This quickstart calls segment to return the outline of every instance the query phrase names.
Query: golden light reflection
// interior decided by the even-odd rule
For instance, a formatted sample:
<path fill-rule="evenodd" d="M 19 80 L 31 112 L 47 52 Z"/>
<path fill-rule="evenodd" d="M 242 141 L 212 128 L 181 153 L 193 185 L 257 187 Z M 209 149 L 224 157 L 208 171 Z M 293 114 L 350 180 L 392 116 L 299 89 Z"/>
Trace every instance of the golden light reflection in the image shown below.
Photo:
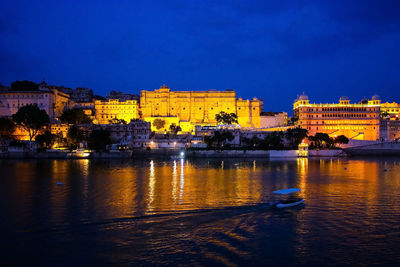
<path fill-rule="evenodd" d="M 181 170 L 180 175 L 179 192 L 179 204 L 182 204 L 183 200 L 184 186 L 184 159 L 182 159 L 180 160 Z"/>
<path fill-rule="evenodd" d="M 149 197 L 148 195 L 149 200 L 148 204 L 149 210 L 153 210 L 154 200 L 155 179 L 154 161 L 152 159 L 150 162 L 149 183 Z"/>
<path fill-rule="evenodd" d="M 297 165 L 299 180 L 299 186 L 301 190 L 300 196 L 301 195 L 303 198 L 306 194 L 307 179 L 308 169 L 308 158 L 303 157 L 299 157 L 298 159 L 297 157 Z"/>
<path fill-rule="evenodd" d="M 176 201 L 177 185 L 177 163 L 175 159 L 173 163 L 172 180 L 172 197 L 174 201 L 174 204 Z"/>

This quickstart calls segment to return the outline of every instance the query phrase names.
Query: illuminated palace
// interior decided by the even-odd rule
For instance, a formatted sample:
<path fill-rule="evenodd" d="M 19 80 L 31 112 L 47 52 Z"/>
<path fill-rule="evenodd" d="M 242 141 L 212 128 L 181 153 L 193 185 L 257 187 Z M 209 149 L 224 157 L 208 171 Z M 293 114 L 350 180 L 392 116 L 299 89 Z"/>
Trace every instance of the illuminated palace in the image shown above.
<path fill-rule="evenodd" d="M 165 120 L 167 126 L 173 123 L 179 124 L 183 131 L 189 132 L 193 130 L 195 125 L 216 125 L 216 121 L 215 116 L 222 111 L 229 113 L 235 113 L 238 117 L 238 122 L 241 127 L 257 128 L 260 127 L 260 113 L 263 108 L 263 102 L 255 98 L 251 100 L 236 99 L 236 94 L 234 90 L 218 91 L 214 90 L 202 91 L 172 91 L 165 84 L 161 88 L 153 91 L 141 90 L 140 104 L 142 120 L 153 121 L 158 118 Z"/>
<path fill-rule="evenodd" d="M 132 120 L 139 118 L 139 109 L 137 101 L 133 100 L 119 101 L 119 99 L 110 99 L 106 101 L 98 100 L 94 100 L 94 106 L 96 123 L 101 124 L 109 124 L 113 119 L 123 120 L 128 123 Z"/>
<path fill-rule="evenodd" d="M 309 135 L 314 135 L 318 132 L 329 134 L 332 137 L 342 135 L 344 135 L 350 139 L 365 140 L 375 140 L 379 139 L 380 121 L 380 100 L 375 96 L 370 100 L 361 101 L 359 104 L 352 104 L 347 97 L 341 97 L 339 103 L 331 104 L 311 104 L 307 96 L 303 94 L 296 99 L 294 103 L 294 114 L 298 119 L 298 125 L 303 128 L 307 129 Z"/>
<path fill-rule="evenodd" d="M 391 118 L 399 118 L 400 112 L 400 104 L 399 104 L 395 102 L 391 103 L 387 102 L 386 103 L 382 103 L 380 104 L 381 110 L 382 113 L 387 112 Z"/>

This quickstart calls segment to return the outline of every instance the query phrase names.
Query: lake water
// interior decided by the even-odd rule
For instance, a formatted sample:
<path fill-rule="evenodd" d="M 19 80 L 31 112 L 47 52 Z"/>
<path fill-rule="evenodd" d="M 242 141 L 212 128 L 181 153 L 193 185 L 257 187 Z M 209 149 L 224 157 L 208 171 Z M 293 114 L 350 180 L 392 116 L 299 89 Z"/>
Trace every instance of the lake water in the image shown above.
<path fill-rule="evenodd" d="M 0 205 L 1 209 L 0 232 L 0 265 L 137 265 L 188 265 L 192 266 L 215 265 L 271 265 L 302 266 L 400 264 L 400 160 L 392 158 L 378 159 L 213 160 L 4 160 L 0 161 Z M 283 210 L 274 210 L 268 207 L 272 191 L 291 187 L 301 188 L 301 195 L 306 201 L 306 206 Z"/>

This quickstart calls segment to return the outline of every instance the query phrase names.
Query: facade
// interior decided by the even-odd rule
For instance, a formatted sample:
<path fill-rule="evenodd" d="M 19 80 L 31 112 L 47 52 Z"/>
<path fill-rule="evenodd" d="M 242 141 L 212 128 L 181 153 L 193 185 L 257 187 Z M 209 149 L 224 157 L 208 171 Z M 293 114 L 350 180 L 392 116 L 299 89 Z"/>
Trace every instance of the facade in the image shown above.
<path fill-rule="evenodd" d="M 332 137 L 342 135 L 344 135 L 350 139 L 365 140 L 378 140 L 380 131 L 380 100 L 376 99 L 369 100 L 356 104 L 352 104 L 347 97 L 341 97 L 339 103 L 331 104 L 314 104 L 310 103 L 308 97 L 303 94 L 296 99 L 294 103 L 294 114 L 298 119 L 298 125 L 303 128 L 308 130 L 308 135 L 314 135 L 318 132 L 329 134 Z"/>
<path fill-rule="evenodd" d="M 154 120 L 150 118 L 165 118 L 167 126 L 174 117 L 179 121 L 179 125 L 184 132 L 194 132 L 194 125 L 216 125 L 215 115 L 222 111 L 229 113 L 234 113 L 238 115 L 238 122 L 243 127 L 260 127 L 260 113 L 262 110 L 262 101 L 257 99 L 249 100 L 236 99 L 236 94 L 233 90 L 219 91 L 214 90 L 202 91 L 172 91 L 164 84 L 161 88 L 153 91 L 141 91 L 140 103 L 142 120 Z"/>
<path fill-rule="evenodd" d="M 381 119 L 380 132 L 380 136 L 381 140 L 386 141 L 388 141 L 399 140 L 400 136 L 400 120 L 384 119 L 382 121 Z"/>
<path fill-rule="evenodd" d="M 139 119 L 139 108 L 137 100 L 129 100 L 120 102 L 118 99 L 111 99 L 107 101 L 97 100 L 94 101 L 95 119 L 97 124 L 109 124 L 111 120 L 116 119 L 123 120 L 128 123 L 132 120 Z"/>
<path fill-rule="evenodd" d="M 262 112 L 260 115 L 260 128 L 270 128 L 287 126 L 287 113 L 285 112 Z"/>
<path fill-rule="evenodd" d="M 44 80 L 43 82 L 39 84 L 39 90 L 44 90 L 42 91 L 49 90 L 57 90 L 69 95 L 70 96 L 70 100 L 76 102 L 92 102 L 93 98 L 93 92 L 91 89 L 79 87 L 75 89 L 67 88 L 63 86 L 48 85 Z"/>
<path fill-rule="evenodd" d="M 381 103 L 380 105 L 381 109 L 381 113 L 388 113 L 391 118 L 399 118 L 400 112 L 400 104 L 399 104 L 395 102 L 391 103 L 387 102 L 385 103 Z"/>
<path fill-rule="evenodd" d="M 122 143 L 130 145 L 132 147 L 143 147 L 148 142 L 150 138 L 151 130 L 150 123 L 140 120 L 134 120 L 127 124 L 87 124 L 77 125 L 78 128 L 84 132 L 86 136 L 89 136 L 91 131 L 97 129 L 103 129 L 109 131 L 110 135 L 110 138 L 113 143 Z M 51 124 L 50 129 L 52 134 L 60 135 L 64 138 L 67 138 L 67 134 L 69 129 L 72 125 L 64 124 Z"/>
<path fill-rule="evenodd" d="M 69 95 L 62 92 L 56 89 L 50 90 L 28 91 L 6 91 L 0 92 L 0 116 L 11 116 L 17 112 L 20 107 L 32 104 L 36 104 L 40 109 L 45 110 L 49 117 L 51 121 L 55 121 L 62 113 L 64 109 L 67 105 L 69 101 Z"/>

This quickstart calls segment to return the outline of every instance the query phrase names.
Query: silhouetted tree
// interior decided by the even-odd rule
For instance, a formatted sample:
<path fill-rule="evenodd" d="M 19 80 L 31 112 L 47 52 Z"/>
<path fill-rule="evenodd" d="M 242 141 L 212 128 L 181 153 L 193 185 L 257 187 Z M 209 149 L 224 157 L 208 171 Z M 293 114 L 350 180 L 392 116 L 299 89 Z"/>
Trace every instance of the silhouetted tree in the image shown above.
<path fill-rule="evenodd" d="M 387 111 L 383 111 L 381 114 L 381 118 L 386 119 L 390 117 L 390 115 Z"/>
<path fill-rule="evenodd" d="M 106 146 L 111 143 L 109 131 L 101 129 L 97 130 L 93 130 L 90 135 L 88 139 L 88 144 L 89 148 L 93 149 L 99 152 L 100 151 L 104 151 L 106 150 Z"/>
<path fill-rule="evenodd" d="M 226 113 L 223 111 L 219 112 L 221 113 L 215 115 L 215 117 L 216 121 L 220 124 L 237 124 L 238 122 L 238 118 L 236 114 L 234 113 L 229 113 L 231 114 Z"/>
<path fill-rule="evenodd" d="M 13 133 L 15 130 L 15 125 L 13 121 L 6 117 L 0 117 L 0 138 L 3 139 L 9 139 L 11 138 Z"/>
<path fill-rule="evenodd" d="M 272 133 L 268 134 L 262 142 L 262 148 L 270 150 L 278 150 L 283 148 L 283 133 L 281 132 L 270 132 Z"/>
<path fill-rule="evenodd" d="M 45 111 L 40 109 L 36 104 L 32 104 L 21 107 L 17 112 L 17 113 L 12 116 L 14 122 L 18 125 L 27 130 L 29 135 L 30 141 L 37 135 L 39 131 L 43 129 L 45 126 L 49 124 L 49 117 Z"/>
<path fill-rule="evenodd" d="M 326 147 L 329 148 L 333 143 L 333 139 L 329 137 L 329 135 L 325 133 L 319 133 L 319 132 L 314 135 L 316 136 L 310 136 L 309 139 L 313 142 L 314 142 L 315 147 L 320 148 Z"/>
<path fill-rule="evenodd" d="M 82 109 L 68 109 L 63 112 L 60 118 L 61 123 L 76 124 L 90 124 L 92 121 L 84 112 Z"/>
<path fill-rule="evenodd" d="M 163 128 L 164 128 L 165 124 L 166 124 L 165 120 L 159 119 L 155 119 L 153 122 L 153 126 L 155 126 L 157 130 L 159 130 Z"/>
<path fill-rule="evenodd" d="M 223 143 L 227 141 L 232 141 L 234 138 L 234 136 L 231 131 L 225 130 L 221 130 L 219 131 L 215 131 L 213 136 L 206 136 L 205 139 L 206 144 L 207 142 L 208 147 L 214 147 L 214 145 L 215 143 L 218 148 L 222 147 Z"/>
<path fill-rule="evenodd" d="M 112 118 L 114 119 L 110 119 L 109 122 L 111 124 L 127 124 L 127 122 L 125 120 L 116 118 Z"/>
<path fill-rule="evenodd" d="M 346 136 L 342 135 L 339 135 L 341 136 L 337 136 L 334 140 L 334 143 L 339 144 L 348 144 L 349 140 Z"/>
<path fill-rule="evenodd" d="M 297 128 L 288 129 L 285 134 L 285 138 L 288 140 L 290 148 L 295 149 L 297 149 L 298 146 L 307 135 L 308 131 L 305 129 L 299 127 L 295 127 Z"/>
<path fill-rule="evenodd" d="M 29 81 L 25 80 L 23 81 L 16 81 L 11 84 L 11 90 L 16 91 L 38 91 L 39 89 L 38 83 L 37 85 L 36 83 Z"/>
<path fill-rule="evenodd" d="M 42 134 L 38 134 L 35 139 L 36 142 L 43 148 L 51 148 L 55 142 L 57 137 L 54 133 L 53 135 L 49 130 L 47 130 Z"/>
<path fill-rule="evenodd" d="M 67 134 L 67 141 L 69 145 L 71 148 L 75 148 L 78 147 L 81 142 L 85 140 L 84 132 L 74 125 L 70 127 Z"/>
<path fill-rule="evenodd" d="M 179 126 L 174 123 L 172 123 L 169 128 L 169 129 L 172 134 L 176 134 L 180 131 L 182 130 L 180 126 Z"/>

